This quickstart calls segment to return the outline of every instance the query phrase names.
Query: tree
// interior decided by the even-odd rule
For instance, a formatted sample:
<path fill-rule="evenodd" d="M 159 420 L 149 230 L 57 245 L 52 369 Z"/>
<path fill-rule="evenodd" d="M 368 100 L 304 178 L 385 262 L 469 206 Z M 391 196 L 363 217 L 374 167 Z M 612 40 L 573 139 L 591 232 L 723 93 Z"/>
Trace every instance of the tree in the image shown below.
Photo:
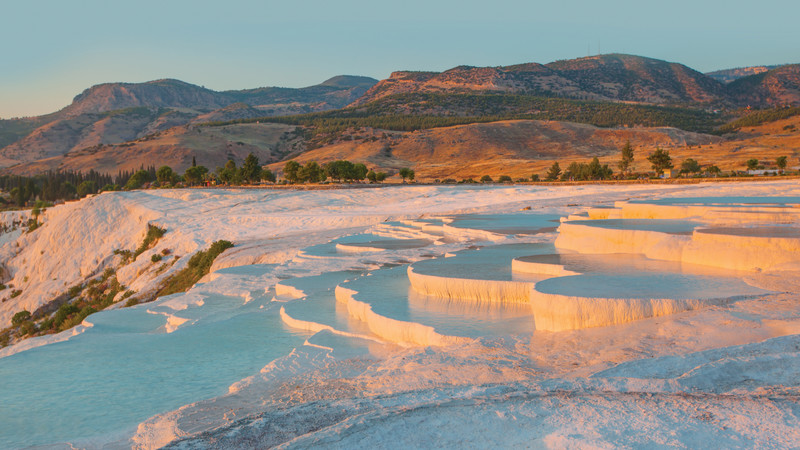
<path fill-rule="evenodd" d="M 35 199 L 35 197 L 39 194 L 39 190 L 36 184 L 32 178 L 28 179 L 25 185 L 25 190 L 27 194 L 27 197 L 26 201 L 30 199 Z"/>
<path fill-rule="evenodd" d="M 76 187 L 72 183 L 68 182 L 64 182 L 62 187 L 63 193 L 64 191 L 65 198 L 73 198 L 77 191 Z M 147 177 L 148 182 L 151 178 L 149 172 L 145 171 L 139 171 L 144 173 L 143 177 Z"/>
<path fill-rule="evenodd" d="M 498 180 L 498 182 L 503 183 L 510 183 L 512 182 L 512 178 L 510 176 L 506 175 L 501 175 Z"/>
<path fill-rule="evenodd" d="M 271 170 L 267 169 L 263 169 L 261 173 L 261 176 L 263 180 L 274 183 L 276 181 L 276 177 L 274 173 Z"/>
<path fill-rule="evenodd" d="M 370 170 L 367 174 L 366 177 L 368 181 L 372 184 L 376 183 L 377 181 L 377 175 L 374 171 Z"/>
<path fill-rule="evenodd" d="M 141 188 L 145 183 L 152 181 L 151 175 L 149 171 L 143 169 L 138 171 L 130 177 L 124 188 L 124 189 L 128 190 L 137 189 Z"/>
<path fill-rule="evenodd" d="M 253 153 L 249 153 L 245 160 L 242 167 L 242 176 L 243 180 L 251 183 L 261 180 L 261 167 L 258 159 Z"/>
<path fill-rule="evenodd" d="M 317 183 L 325 180 L 326 176 L 324 170 L 320 167 L 316 161 L 309 161 L 306 165 L 301 167 L 298 171 L 298 181 L 302 182 L 306 182 Z"/>
<path fill-rule="evenodd" d="M 198 184 L 202 182 L 204 177 L 208 172 L 208 169 L 204 166 L 193 166 L 185 170 L 184 178 L 187 184 L 193 185 Z"/>
<path fill-rule="evenodd" d="M 532 174 L 530 178 L 531 181 L 534 182 L 538 182 L 540 179 L 539 174 Z"/>
<path fill-rule="evenodd" d="M 159 168 L 156 172 L 156 178 L 161 184 L 168 183 L 172 182 L 175 175 L 171 167 L 164 165 Z"/>
<path fill-rule="evenodd" d="M 366 178 L 368 171 L 367 167 L 362 163 L 357 163 L 353 165 L 352 179 L 359 181 L 364 180 Z"/>
<path fill-rule="evenodd" d="M 387 175 L 387 173 L 383 172 L 377 172 L 376 175 L 376 181 L 380 183 L 381 182 L 382 182 L 386 179 Z"/>
<path fill-rule="evenodd" d="M 192 158 L 192 162 L 191 167 L 195 167 L 197 166 L 196 161 L 196 159 L 194 155 Z"/>
<path fill-rule="evenodd" d="M 293 160 L 289 160 L 284 166 L 283 173 L 284 171 L 284 179 L 289 182 L 293 183 L 297 182 L 299 178 L 298 173 L 302 165 Z"/>
<path fill-rule="evenodd" d="M 714 165 L 711 166 L 707 168 L 707 170 L 708 173 L 714 175 L 712 176 L 717 177 L 720 173 L 721 171 L 718 166 Z"/>
<path fill-rule="evenodd" d="M 682 162 L 681 166 L 680 173 L 684 174 L 695 173 L 700 172 L 701 169 L 699 163 L 695 160 L 691 158 L 688 158 Z"/>
<path fill-rule="evenodd" d="M 323 167 L 325 174 L 338 181 L 345 180 L 350 180 L 354 178 L 354 165 L 350 161 L 344 160 L 338 160 L 325 164 Z"/>
<path fill-rule="evenodd" d="M 673 168 L 672 160 L 670 156 L 668 151 L 657 147 L 655 151 L 646 158 L 651 164 L 652 169 L 660 176 L 664 174 L 664 170 Z"/>
<path fill-rule="evenodd" d="M 758 168 L 759 164 L 759 160 L 755 158 L 754 158 L 747 160 L 746 165 L 748 170 L 755 170 Z"/>
<path fill-rule="evenodd" d="M 408 168 L 402 168 L 399 170 L 399 174 L 401 177 L 403 182 L 405 183 L 406 178 L 408 178 L 413 181 L 414 177 L 414 172 L 412 169 Z"/>
<path fill-rule="evenodd" d="M 557 180 L 561 173 L 562 172 L 560 166 L 558 162 L 554 162 L 553 164 L 548 171 L 545 179 L 549 181 L 553 181 Z"/>
<path fill-rule="evenodd" d="M 91 180 L 85 180 L 78 185 L 77 190 L 77 194 L 80 199 L 88 195 L 93 194 L 97 192 L 97 187 L 95 181 Z"/>
<path fill-rule="evenodd" d="M 781 156 L 776 159 L 776 164 L 778 168 L 782 171 L 786 168 L 787 164 L 787 156 Z"/>
<path fill-rule="evenodd" d="M 587 166 L 588 178 L 594 180 L 601 180 L 605 179 L 610 178 L 613 172 L 608 166 L 607 164 L 601 165 L 598 158 L 595 156 Z"/>
<path fill-rule="evenodd" d="M 219 178 L 223 183 L 229 184 L 236 184 L 237 178 L 241 179 L 241 174 L 237 174 L 237 170 L 235 162 L 233 160 L 229 160 L 224 167 L 218 167 L 216 171 Z"/>
<path fill-rule="evenodd" d="M 634 158 L 634 152 L 629 140 L 628 140 L 621 150 L 621 159 L 618 164 L 618 166 L 621 172 L 624 173 L 628 172 L 633 162 Z"/>
<path fill-rule="evenodd" d="M 493 182 L 493 180 L 490 175 L 485 175 L 480 178 L 480 182 L 483 183 L 489 183 Z"/>

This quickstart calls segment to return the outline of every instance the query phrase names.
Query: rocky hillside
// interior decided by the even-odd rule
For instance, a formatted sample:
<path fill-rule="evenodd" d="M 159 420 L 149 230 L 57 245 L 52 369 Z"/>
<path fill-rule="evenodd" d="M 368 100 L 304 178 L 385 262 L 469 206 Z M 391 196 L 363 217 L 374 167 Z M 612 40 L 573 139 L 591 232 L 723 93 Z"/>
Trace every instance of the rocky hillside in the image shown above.
<path fill-rule="evenodd" d="M 261 88 L 218 92 L 177 80 L 168 79 L 139 83 L 110 83 L 93 86 L 75 97 L 72 104 L 63 109 L 59 114 L 69 117 L 87 113 L 99 113 L 135 107 L 149 107 L 182 108 L 208 112 L 236 103 L 242 103 L 268 111 L 263 115 L 271 115 L 268 109 L 293 104 L 296 109 L 293 113 L 340 108 L 353 101 L 378 81 L 367 77 L 339 76 L 326 81 L 318 85 L 302 88 L 265 87 Z"/>
<path fill-rule="evenodd" d="M 773 106 L 795 106 L 800 105 L 800 64 L 792 64 L 783 66 L 751 76 L 741 78 L 728 84 L 730 90 L 740 103 L 754 107 Z"/>
<path fill-rule="evenodd" d="M 296 89 L 270 87 L 246 90 L 217 92 L 177 80 L 160 80 L 144 83 L 108 83 L 89 88 L 75 98 L 72 104 L 57 113 L 30 119 L 0 120 L 0 167 L 7 167 L 54 157 L 77 151 L 142 139 L 173 127 L 202 122 L 226 121 L 264 116 L 297 114 L 341 108 L 358 98 L 378 80 L 364 77 L 339 76 L 314 86 Z"/>
<path fill-rule="evenodd" d="M 486 67 L 482 68 L 462 66 L 440 73 L 422 72 L 396 72 L 373 87 L 354 104 L 361 105 L 389 95 L 416 92 L 453 92 L 486 91 L 610 101 L 627 101 L 660 104 L 693 103 L 709 103 L 720 102 L 726 99 L 725 88 L 721 83 L 683 65 L 637 56 L 612 54 L 555 62 L 544 65 L 535 63 L 501 67 Z"/>
<path fill-rule="evenodd" d="M 755 158 L 768 164 L 783 156 L 787 156 L 790 169 L 800 167 L 800 114 L 789 118 L 742 129 L 724 138 L 665 127 L 639 128 L 600 128 L 590 125 L 565 122 L 519 120 L 463 125 L 410 132 L 387 132 L 366 128 L 353 131 L 350 135 L 323 147 L 309 151 L 293 159 L 304 164 L 311 160 L 322 163 L 339 159 L 347 159 L 363 163 L 373 170 L 395 173 L 402 167 L 412 167 L 421 181 L 450 178 L 461 179 L 470 177 L 477 181 L 482 175 L 521 177 L 529 177 L 534 173 L 542 176 L 556 160 L 564 169 L 572 162 L 586 162 L 596 156 L 616 172 L 622 146 L 629 140 L 634 148 L 633 171 L 647 172 L 652 168 L 646 157 L 657 148 L 668 150 L 677 169 L 686 158 L 695 158 L 704 168 L 714 164 L 724 171 L 745 169 L 747 159 Z M 281 162 L 270 165 L 273 170 L 280 171 L 285 163 Z"/>
<path fill-rule="evenodd" d="M 684 65 L 630 55 L 622 55 L 612 54 L 551 63 L 546 66 L 580 86 L 581 90 L 601 96 L 605 99 L 661 104 L 688 103 L 697 103 L 706 104 L 724 101 L 726 96 L 724 86 L 718 82 Z"/>
<path fill-rule="evenodd" d="M 352 106 L 362 106 L 383 98 L 400 94 L 433 94 L 502 93 L 589 100 L 687 106 L 719 109 L 749 106 L 761 108 L 787 104 L 799 105 L 797 65 L 742 68 L 703 74 L 681 64 L 630 55 L 610 54 L 554 62 L 542 65 L 534 63 L 500 67 L 476 67 L 460 66 L 440 73 L 399 71 L 374 86 Z"/>
<path fill-rule="evenodd" d="M 599 128 L 591 125 L 566 122 L 527 120 L 513 120 L 487 123 L 479 123 L 407 132 L 386 132 L 369 128 L 359 129 L 344 137 L 323 147 L 306 152 L 294 159 L 301 163 L 316 161 L 320 163 L 343 159 L 361 162 L 371 169 L 395 173 L 402 167 L 413 167 L 421 180 L 473 177 L 477 181 L 482 175 L 528 177 L 533 173 L 542 173 L 556 160 L 564 167 L 571 161 L 587 162 L 596 155 L 614 167 L 619 157 L 619 149 L 629 140 L 636 148 L 652 150 L 657 146 L 672 148 L 710 144 L 722 140 L 718 137 L 670 128 Z M 275 170 L 281 170 L 284 163 L 277 163 L 270 166 Z"/>
<path fill-rule="evenodd" d="M 187 108 L 197 110 L 213 110 L 233 103 L 227 95 L 177 80 L 169 79 L 164 79 L 142 83 L 108 83 L 92 86 L 75 97 L 72 103 L 61 111 L 59 115 L 66 117 L 74 117 L 82 114 L 93 113 L 99 113 L 136 107 L 158 107 Z"/>
<path fill-rule="evenodd" d="M 705 75 L 724 83 L 729 83 L 741 78 L 752 75 L 755 75 L 780 67 L 780 65 L 773 65 L 769 66 L 754 66 L 720 70 L 706 73 Z"/>
<path fill-rule="evenodd" d="M 51 170 L 86 171 L 92 170 L 115 175 L 119 170 L 134 171 L 142 166 L 157 165 L 167 165 L 182 173 L 196 159 L 197 163 L 213 169 L 223 165 L 231 158 L 240 166 L 247 155 L 252 152 L 263 163 L 279 161 L 288 155 L 300 153 L 305 148 L 301 135 L 295 126 L 266 123 L 258 124 L 254 123 L 213 127 L 178 126 L 132 141 L 114 144 L 100 144 L 71 151 L 67 153 L 16 165 L 3 172 L 24 175 L 33 175 Z"/>

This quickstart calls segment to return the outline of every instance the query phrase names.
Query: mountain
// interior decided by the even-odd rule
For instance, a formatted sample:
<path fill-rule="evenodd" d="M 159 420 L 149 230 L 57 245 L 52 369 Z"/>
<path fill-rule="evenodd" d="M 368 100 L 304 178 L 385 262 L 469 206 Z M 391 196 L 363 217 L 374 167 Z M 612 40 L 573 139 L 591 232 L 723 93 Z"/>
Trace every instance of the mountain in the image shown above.
<path fill-rule="evenodd" d="M 217 92 L 177 80 L 169 79 L 163 79 L 142 83 L 108 83 L 97 85 L 87 89 L 73 99 L 71 104 L 59 112 L 61 116 L 72 117 L 89 113 L 99 113 L 135 107 L 154 107 L 187 108 L 195 110 L 212 110 L 234 103 L 226 94 Z"/>
<path fill-rule="evenodd" d="M 352 76 L 337 76 L 315 86 L 294 89 L 271 87 L 243 90 L 218 92 L 177 80 L 166 79 L 142 83 L 108 83 L 94 86 L 77 95 L 70 105 L 55 113 L 37 118 L 28 119 L 0 120 L 0 167 L 6 167 L 61 155 L 86 148 L 132 141 L 177 126 L 200 122 L 225 121 L 247 118 L 305 113 L 340 108 L 352 102 L 378 81 L 371 78 Z"/>
<path fill-rule="evenodd" d="M 609 100 L 629 101 L 659 104 L 698 103 L 709 103 L 718 102 L 725 98 L 725 89 L 722 84 L 682 64 L 667 62 L 655 59 L 629 55 L 612 54 L 551 63 L 546 66 L 579 85 L 582 90 L 599 95 Z"/>
<path fill-rule="evenodd" d="M 500 67 L 478 67 L 460 66 L 441 73 L 429 72 L 393 72 L 389 79 L 379 82 L 353 105 L 362 105 L 390 95 L 410 93 L 497 92 L 593 100 L 637 102 L 657 104 L 712 103 L 726 100 L 725 88 L 723 84 L 683 65 L 638 56 L 611 54 L 554 62 L 545 65 L 534 63 Z"/>
<path fill-rule="evenodd" d="M 772 65 L 770 66 L 755 66 L 726 69 L 705 73 L 705 75 L 724 83 L 728 83 L 747 76 L 756 75 L 781 66 L 779 65 Z"/>
<path fill-rule="evenodd" d="M 107 112 L 70 115 L 52 121 L 38 127 L 21 139 L 0 149 L 0 166 L 9 166 L 64 154 L 74 150 L 117 142 L 121 143 L 139 138 L 186 123 L 198 114 L 166 108 L 140 106 Z"/>
<path fill-rule="evenodd" d="M 206 112 L 224 107 L 236 103 L 242 103 L 265 110 L 293 103 L 298 110 L 293 113 L 340 108 L 355 100 L 378 81 L 371 78 L 351 76 L 337 76 L 318 85 L 302 88 L 265 87 L 245 90 L 215 91 L 174 79 L 164 79 L 141 83 L 109 83 L 93 86 L 75 97 L 72 103 L 61 111 L 60 115 L 70 117 L 86 113 L 99 113 L 135 107 L 183 108 Z"/>
<path fill-rule="evenodd" d="M 786 65 L 770 69 L 745 68 L 705 75 L 681 64 L 632 55 L 610 54 L 542 64 L 530 63 L 498 67 L 459 66 L 443 72 L 398 71 L 382 81 L 356 76 L 337 76 L 315 86 L 295 88 L 270 87 L 218 92 L 177 80 L 165 79 L 142 83 L 107 83 L 84 90 L 68 107 L 46 116 L 0 121 L 0 167 L 5 167 L 4 173 L 30 173 L 52 169 L 91 170 L 115 173 L 121 168 L 168 164 L 182 171 L 194 155 L 208 167 L 220 166 L 229 158 L 239 161 L 249 152 L 254 152 L 264 164 L 312 155 L 351 159 L 346 152 L 377 148 L 378 159 L 387 146 L 394 148 L 393 133 L 420 133 L 431 140 L 404 139 L 404 145 L 431 149 L 411 158 L 413 147 L 397 147 L 397 159 L 386 168 L 412 162 L 416 165 L 438 158 L 442 149 L 459 149 L 449 156 L 453 161 L 469 153 L 463 164 L 481 165 L 471 145 L 489 149 L 483 157 L 489 160 L 500 154 L 514 153 L 514 165 L 527 158 L 540 161 L 570 149 L 586 149 L 582 156 L 609 154 L 619 143 L 600 139 L 601 131 L 585 132 L 585 126 L 662 136 L 665 129 L 709 134 L 726 121 L 746 113 L 745 105 L 756 109 L 800 104 L 800 65 Z M 553 134 L 552 126 L 491 126 L 504 123 L 562 124 L 556 128 L 575 128 L 552 152 L 531 153 L 515 146 L 521 141 L 541 149 L 541 141 L 520 139 L 520 132 Z M 712 138 L 706 134 L 701 138 L 664 138 L 664 144 L 677 149 L 675 142 L 699 142 Z M 467 139 L 469 146 L 461 146 L 463 130 L 472 130 L 470 136 L 497 131 L 492 137 Z M 471 173 L 466 165 L 458 173 Z"/>
<path fill-rule="evenodd" d="M 737 99 L 739 103 L 755 107 L 795 106 L 800 105 L 800 64 L 786 65 L 757 74 L 737 79 L 728 85 L 729 90 Z"/>
<path fill-rule="evenodd" d="M 197 163 L 212 169 L 224 165 L 230 158 L 240 165 L 249 153 L 253 153 L 263 164 L 279 161 L 289 154 L 295 154 L 304 149 L 302 135 L 298 134 L 295 126 L 265 123 L 259 124 L 254 123 L 215 127 L 201 127 L 190 125 L 178 126 L 128 142 L 112 144 L 100 144 L 73 150 L 67 153 L 39 159 L 6 169 L 6 173 L 33 175 L 51 170 L 87 171 L 92 170 L 115 175 L 119 170 L 136 171 L 142 166 L 167 165 L 182 173 L 196 159 Z"/>

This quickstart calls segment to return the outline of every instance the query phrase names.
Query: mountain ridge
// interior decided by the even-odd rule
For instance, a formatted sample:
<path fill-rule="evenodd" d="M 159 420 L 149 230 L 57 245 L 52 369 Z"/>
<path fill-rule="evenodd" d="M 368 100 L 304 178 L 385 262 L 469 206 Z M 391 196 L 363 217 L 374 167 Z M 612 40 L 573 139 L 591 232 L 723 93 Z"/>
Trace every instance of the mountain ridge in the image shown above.
<path fill-rule="evenodd" d="M 528 63 L 496 67 L 459 66 L 441 72 L 394 71 L 388 79 L 380 81 L 353 104 L 363 105 L 389 95 L 404 93 L 431 92 L 436 93 L 461 90 L 470 91 L 480 90 L 592 100 L 637 102 L 659 104 L 686 104 L 734 103 L 726 94 L 722 83 L 684 65 L 634 55 L 608 54 L 553 62 L 546 64 Z"/>
<path fill-rule="evenodd" d="M 270 160 L 299 154 L 305 141 L 287 133 L 291 147 L 273 139 L 273 134 L 267 139 L 216 135 L 208 146 L 197 143 L 207 136 L 192 128 L 204 123 L 257 122 L 263 117 L 290 116 L 327 111 L 344 112 L 337 123 L 357 123 L 359 115 L 399 116 L 466 117 L 485 115 L 493 120 L 549 118 L 606 126 L 673 125 L 691 131 L 710 131 L 712 126 L 687 126 L 657 115 L 673 115 L 678 111 L 697 113 L 697 121 L 737 112 L 737 108 L 800 105 L 800 64 L 734 72 L 738 78 L 727 83 L 678 63 L 633 55 L 607 54 L 541 64 L 533 62 L 498 67 L 457 66 L 444 71 L 396 71 L 383 80 L 351 75 L 335 76 L 316 85 L 299 88 L 265 87 L 238 90 L 216 91 L 179 80 L 167 78 L 140 83 L 104 83 L 85 89 L 65 108 L 49 115 L 26 119 L 0 120 L 0 167 L 19 166 L 18 171 L 36 166 L 35 161 L 49 160 L 43 167 L 64 167 L 53 159 L 75 154 L 91 165 L 89 157 L 104 148 L 113 148 L 114 160 L 125 161 L 125 151 L 138 148 L 141 142 L 165 140 L 160 147 L 147 146 L 147 160 L 185 161 L 187 147 L 224 153 L 210 158 L 216 161 L 229 155 L 239 156 L 238 149 L 251 148 Z M 549 114 L 547 108 L 594 109 L 606 114 L 622 111 L 619 107 L 605 108 L 610 105 L 666 109 L 647 113 L 656 121 L 639 119 L 587 121 L 583 114 Z M 308 125 L 293 124 L 308 131 Z M 168 152 L 182 152 L 179 158 Z M 281 133 L 294 132 L 290 126 Z M 228 151 L 233 144 L 238 152 Z M 599 111 L 598 103 L 607 111 Z"/>
<path fill-rule="evenodd" d="M 341 75 L 327 80 L 320 84 L 302 88 L 267 87 L 219 92 L 179 80 L 166 78 L 140 83 L 102 83 L 86 89 L 76 96 L 71 104 L 57 112 L 36 118 L 0 121 L 0 142 L 6 143 L 0 149 L 0 168 L 54 157 L 92 146 L 114 144 L 139 139 L 172 127 L 205 121 L 221 121 L 275 115 L 290 115 L 341 108 L 360 96 L 377 80 L 367 77 Z"/>

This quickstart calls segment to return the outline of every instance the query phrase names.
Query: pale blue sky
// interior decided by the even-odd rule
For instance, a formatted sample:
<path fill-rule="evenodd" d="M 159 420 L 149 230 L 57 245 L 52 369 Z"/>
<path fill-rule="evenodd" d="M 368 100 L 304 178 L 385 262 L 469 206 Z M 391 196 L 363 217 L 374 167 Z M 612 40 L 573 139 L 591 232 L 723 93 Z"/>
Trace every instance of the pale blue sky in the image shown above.
<path fill-rule="evenodd" d="M 473 1 L 395 0 L 390 2 L 357 0 L 322 1 L 312 0 L 257 1 L 145 0 L 122 2 L 114 0 L 0 0 L 0 118 L 50 113 L 65 106 L 86 87 L 103 82 L 139 82 L 162 78 L 175 78 L 217 90 L 238 89 L 266 86 L 304 87 L 340 74 L 364 75 L 382 79 L 395 70 L 444 70 L 459 65 L 490 66 L 552 61 L 600 53 L 628 53 L 682 63 L 701 71 L 752 65 L 800 62 L 800 2 L 793 0 L 728 1 L 556 0 L 547 2 L 514 0 Z"/>

